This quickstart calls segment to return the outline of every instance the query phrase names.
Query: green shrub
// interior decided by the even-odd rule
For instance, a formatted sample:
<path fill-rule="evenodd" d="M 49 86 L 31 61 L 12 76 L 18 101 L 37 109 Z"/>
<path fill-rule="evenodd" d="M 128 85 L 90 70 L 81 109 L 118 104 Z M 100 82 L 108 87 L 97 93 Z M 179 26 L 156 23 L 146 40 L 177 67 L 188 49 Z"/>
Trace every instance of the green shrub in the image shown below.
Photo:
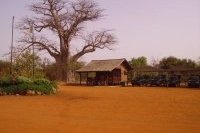
<path fill-rule="evenodd" d="M 0 86 L 0 96 L 3 95 L 3 90 Z"/>
<path fill-rule="evenodd" d="M 32 80 L 26 77 L 20 76 L 18 77 L 17 78 L 17 83 L 20 83 L 18 84 L 23 83 L 32 83 Z"/>
<path fill-rule="evenodd" d="M 30 90 L 32 85 L 31 81 L 30 83 L 20 83 L 16 85 L 16 90 L 15 94 L 26 95 L 28 90 Z"/>
<path fill-rule="evenodd" d="M 0 86 L 9 85 L 13 82 L 10 81 L 12 81 L 10 76 L 5 76 L 1 78 L 0 81 Z"/>
<path fill-rule="evenodd" d="M 37 91 L 41 92 L 45 94 L 50 94 L 55 92 L 55 90 L 57 87 L 56 83 L 50 81 L 46 79 L 37 79 L 33 81 L 34 85 L 35 88 L 33 88 Z"/>
<path fill-rule="evenodd" d="M 11 77 L 4 77 L 1 79 L 0 80 L 0 92 L 2 93 L 11 94 L 15 94 L 26 95 L 29 90 L 34 91 L 38 94 L 52 94 L 56 92 L 57 84 L 46 79 L 38 79 L 32 80 L 28 78 L 20 76 L 15 78 Z"/>

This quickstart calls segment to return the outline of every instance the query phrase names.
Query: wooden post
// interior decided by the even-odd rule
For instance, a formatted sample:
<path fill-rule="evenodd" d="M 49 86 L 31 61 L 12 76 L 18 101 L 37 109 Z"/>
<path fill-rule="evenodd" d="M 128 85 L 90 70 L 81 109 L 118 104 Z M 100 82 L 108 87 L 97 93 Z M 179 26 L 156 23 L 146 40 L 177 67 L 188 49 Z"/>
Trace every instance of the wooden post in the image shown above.
<path fill-rule="evenodd" d="M 86 81 L 87 79 L 86 83 L 88 87 L 88 73 L 87 71 L 87 76 Z"/>
<path fill-rule="evenodd" d="M 110 72 L 112 77 L 112 85 L 114 85 L 114 71 Z"/>
<path fill-rule="evenodd" d="M 32 61 L 32 77 L 34 80 L 35 74 L 35 52 L 34 43 L 32 45 L 32 52 L 33 56 Z M 34 30 L 34 23 L 33 21 L 30 28 L 30 32 L 32 33 L 32 39 L 33 43 L 35 41 Z"/>
<path fill-rule="evenodd" d="M 108 79 L 107 80 L 108 75 L 107 77 L 108 73 L 106 71 L 105 73 L 104 77 L 105 75 L 105 79 L 104 82 L 105 80 L 105 85 L 109 85 L 107 84 L 108 82 L 107 83 Z"/>
<path fill-rule="evenodd" d="M 166 80 L 167 84 L 166 82 L 167 85 L 166 85 L 168 89 L 168 83 L 169 77 L 169 73 L 167 71 L 167 78 L 166 76 L 167 82 Z"/>
<path fill-rule="evenodd" d="M 106 85 L 106 72 L 102 75 L 104 75 L 104 80 L 103 78 L 104 82 L 103 84 Z"/>
<path fill-rule="evenodd" d="M 82 77 L 81 73 L 79 73 L 80 77 L 80 85 L 82 85 Z"/>
<path fill-rule="evenodd" d="M 11 60 L 10 71 L 10 75 L 14 74 L 13 73 L 13 43 L 14 29 L 14 17 L 13 15 L 12 22 L 12 34 L 11 47 Z"/>

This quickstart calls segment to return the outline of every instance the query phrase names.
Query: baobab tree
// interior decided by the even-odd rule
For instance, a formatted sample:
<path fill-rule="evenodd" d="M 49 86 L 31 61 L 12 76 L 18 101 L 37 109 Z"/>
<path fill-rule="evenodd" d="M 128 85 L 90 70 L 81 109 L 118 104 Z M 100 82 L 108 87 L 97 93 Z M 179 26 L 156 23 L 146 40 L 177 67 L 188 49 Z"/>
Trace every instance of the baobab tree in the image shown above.
<path fill-rule="evenodd" d="M 19 27 L 23 33 L 23 37 L 19 40 L 20 44 L 19 46 L 21 50 L 27 49 L 33 45 L 40 51 L 46 50 L 49 54 L 51 56 L 55 59 L 57 66 L 57 73 L 59 79 L 64 81 L 68 78 L 69 64 L 72 61 L 76 61 L 85 54 L 93 52 L 97 49 L 106 49 L 106 48 L 111 50 L 116 41 L 114 35 L 109 31 L 111 30 L 94 31 L 90 33 L 85 34 L 85 23 L 95 21 L 100 19 L 103 15 L 103 10 L 99 8 L 99 6 L 94 1 L 88 0 L 39 0 L 39 2 L 34 3 L 29 6 L 31 11 L 34 13 L 34 16 L 25 18 L 20 22 Z M 72 54 L 71 46 L 73 45 L 72 41 L 77 38 L 82 40 L 79 49 L 77 49 L 76 53 Z M 57 37 L 57 41 L 49 39 L 49 37 L 45 36 L 46 33 L 50 33 Z M 26 32 L 30 27 L 34 30 L 36 34 L 34 38 L 32 37 L 31 33 Z"/>

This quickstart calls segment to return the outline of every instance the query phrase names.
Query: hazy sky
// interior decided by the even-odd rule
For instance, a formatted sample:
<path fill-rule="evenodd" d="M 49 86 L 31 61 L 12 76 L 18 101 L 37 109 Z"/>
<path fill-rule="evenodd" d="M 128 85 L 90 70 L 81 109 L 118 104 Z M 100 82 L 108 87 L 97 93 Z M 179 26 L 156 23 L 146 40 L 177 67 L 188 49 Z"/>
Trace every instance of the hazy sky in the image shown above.
<path fill-rule="evenodd" d="M 96 53 L 89 54 L 81 58 L 81 60 L 88 61 L 92 59 L 124 58 L 130 59 L 133 57 L 146 56 L 150 62 L 152 58 L 159 59 L 169 56 L 175 56 L 181 58 L 190 58 L 196 61 L 200 56 L 200 0 L 95 0 L 101 8 L 105 9 L 104 13 L 106 16 L 105 18 L 97 22 L 88 25 L 89 29 L 97 30 L 102 28 L 113 29 L 113 33 L 116 35 L 118 42 L 114 50 L 114 51 L 105 50 L 101 51 L 97 51 Z M 2 55 L 7 52 L 8 52 L 11 41 L 11 21 L 13 14 L 18 22 L 22 17 L 30 15 L 30 13 L 25 5 L 35 0 L 0 0 L 0 15 L 1 19 L 0 24 L 0 47 L 0 58 L 3 58 Z M 20 37 L 19 33 L 15 29 L 15 41 Z"/>

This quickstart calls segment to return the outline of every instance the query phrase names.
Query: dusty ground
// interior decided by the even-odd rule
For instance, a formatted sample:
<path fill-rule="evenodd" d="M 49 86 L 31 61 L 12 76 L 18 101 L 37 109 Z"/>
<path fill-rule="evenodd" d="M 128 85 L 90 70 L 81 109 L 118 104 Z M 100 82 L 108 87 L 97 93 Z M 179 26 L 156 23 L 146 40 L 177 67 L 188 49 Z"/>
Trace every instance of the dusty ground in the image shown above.
<path fill-rule="evenodd" d="M 0 96 L 0 133 L 200 133 L 200 90 L 191 89 L 167 88 L 148 88 L 126 87 L 125 88 L 119 87 L 79 87 L 61 86 L 58 94 L 54 96 Z"/>

